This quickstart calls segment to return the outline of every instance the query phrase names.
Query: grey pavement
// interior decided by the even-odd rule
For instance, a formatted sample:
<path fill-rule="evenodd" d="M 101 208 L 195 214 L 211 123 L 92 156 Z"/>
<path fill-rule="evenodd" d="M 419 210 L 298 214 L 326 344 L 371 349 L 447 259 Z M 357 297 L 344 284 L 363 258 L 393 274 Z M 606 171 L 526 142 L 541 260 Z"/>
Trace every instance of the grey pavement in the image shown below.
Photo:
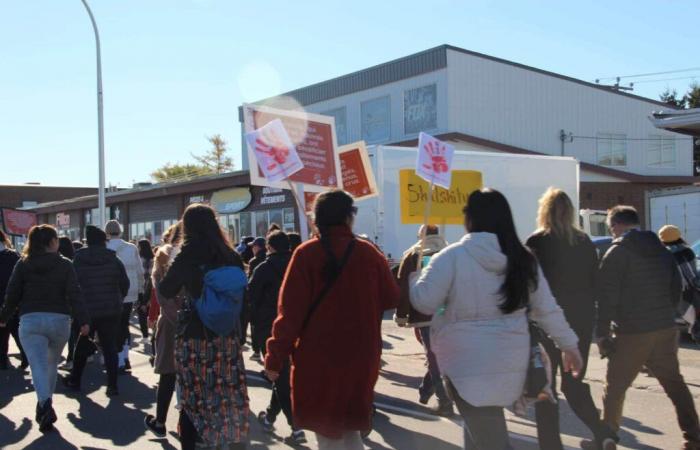
<path fill-rule="evenodd" d="M 146 449 L 179 449 L 176 433 L 177 411 L 171 408 L 167 423 L 168 437 L 159 439 L 145 431 L 143 424 L 144 414 L 155 412 L 155 387 L 157 379 L 148 362 L 146 349 L 141 346 L 132 349 L 133 374 L 120 377 L 120 396 L 109 400 L 104 393 L 105 376 L 97 363 L 90 364 L 86 370 L 83 391 L 78 395 L 66 393 L 59 385 L 54 401 L 59 418 L 54 432 L 42 435 L 32 420 L 36 403 L 29 373 L 21 374 L 18 369 L 0 372 L 0 449 L 102 449 L 123 448 Z M 462 448 L 461 420 L 457 417 L 450 419 L 431 416 L 427 409 L 417 403 L 417 386 L 425 370 L 421 348 L 410 329 L 398 328 L 388 319 L 384 324 L 384 351 L 382 371 L 377 387 L 375 428 L 365 443 L 369 449 L 456 450 Z M 655 379 L 641 375 L 628 394 L 621 448 L 640 449 L 661 449 L 680 448 L 681 438 L 672 406 Z M 247 359 L 248 352 L 246 356 L 251 402 L 251 449 L 289 448 L 282 439 L 291 432 L 280 415 L 275 435 L 264 434 L 255 422 L 255 415 L 266 407 L 271 392 L 257 374 L 263 367 Z M 508 425 L 514 449 L 536 450 L 536 431 L 532 414 L 523 418 L 508 413 Z M 590 436 L 562 399 L 561 406 L 563 440 L 567 448 L 579 448 L 579 441 Z M 681 351 L 683 371 L 696 399 L 700 396 L 700 351 L 689 345 Z M 593 351 L 588 378 L 598 405 L 602 396 L 605 363 Z M 309 435 L 309 444 L 305 448 L 316 448 L 314 437 Z"/>

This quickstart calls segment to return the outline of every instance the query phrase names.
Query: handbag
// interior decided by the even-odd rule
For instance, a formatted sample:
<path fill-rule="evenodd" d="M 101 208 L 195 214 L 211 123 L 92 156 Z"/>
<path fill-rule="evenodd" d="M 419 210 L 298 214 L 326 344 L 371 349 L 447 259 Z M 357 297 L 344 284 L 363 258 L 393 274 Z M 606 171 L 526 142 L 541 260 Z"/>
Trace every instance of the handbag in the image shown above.
<path fill-rule="evenodd" d="M 548 382 L 547 371 L 543 359 L 541 341 L 542 332 L 534 322 L 528 320 L 528 325 L 530 338 L 529 357 L 526 379 L 523 391 L 524 397 L 537 398 L 542 391 L 547 387 Z"/>

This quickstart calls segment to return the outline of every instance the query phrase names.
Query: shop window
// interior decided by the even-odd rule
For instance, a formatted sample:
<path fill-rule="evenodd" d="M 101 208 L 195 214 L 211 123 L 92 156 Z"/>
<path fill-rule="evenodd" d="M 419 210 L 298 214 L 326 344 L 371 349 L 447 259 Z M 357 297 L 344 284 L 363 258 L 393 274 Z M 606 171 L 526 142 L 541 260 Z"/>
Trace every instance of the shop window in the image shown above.
<path fill-rule="evenodd" d="M 294 208 L 284 208 L 284 223 L 283 228 L 285 232 L 289 232 L 296 231 L 295 217 Z"/>
<path fill-rule="evenodd" d="M 437 128 L 437 94 L 436 83 L 430 85 L 411 89 L 404 91 L 404 133 L 408 135 L 430 130 Z"/>
<path fill-rule="evenodd" d="M 268 219 L 268 211 L 256 211 L 255 214 L 255 237 L 263 237 L 266 235 L 269 224 Z"/>
<path fill-rule="evenodd" d="M 647 163 L 649 167 L 660 168 L 672 168 L 676 166 L 676 157 L 675 140 L 673 137 L 656 134 L 651 134 L 649 138 L 647 150 Z"/>
<path fill-rule="evenodd" d="M 269 211 L 269 225 L 273 225 L 271 224 L 274 223 L 283 228 L 284 222 L 284 211 L 281 209 L 275 209 Z"/>
<path fill-rule="evenodd" d="M 251 236 L 254 234 L 251 222 L 252 218 L 252 213 L 246 212 L 244 213 L 240 213 L 239 220 L 240 218 L 240 225 L 239 232 L 241 237 L 247 236 Z"/>

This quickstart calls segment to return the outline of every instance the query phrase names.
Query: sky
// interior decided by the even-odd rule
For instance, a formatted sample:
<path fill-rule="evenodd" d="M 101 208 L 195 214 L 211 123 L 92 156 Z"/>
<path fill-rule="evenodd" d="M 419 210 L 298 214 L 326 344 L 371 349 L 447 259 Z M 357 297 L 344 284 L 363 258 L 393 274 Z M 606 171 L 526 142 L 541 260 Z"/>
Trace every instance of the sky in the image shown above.
<path fill-rule="evenodd" d="M 220 133 L 228 142 L 236 163 L 240 169 L 240 129 L 237 107 L 247 101 L 254 101 L 444 44 L 449 44 L 585 80 L 699 67 L 700 27 L 692 25 L 692 18 L 700 17 L 700 4 L 697 0 L 655 1 L 636 0 L 572 2 L 555 1 L 353 0 L 243 2 L 239 0 L 89 0 L 99 28 L 102 47 L 107 183 L 121 187 L 148 180 L 151 172 L 167 162 L 191 163 L 191 154 L 208 150 L 207 136 Z M 98 185 L 95 50 L 92 26 L 80 0 L 1 0 L 0 11 L 0 184 L 39 182 L 45 185 L 94 186 Z M 667 87 L 685 92 L 695 75 L 700 82 L 699 70 L 649 77 L 645 80 L 665 80 L 637 84 L 633 93 L 654 98 Z"/>

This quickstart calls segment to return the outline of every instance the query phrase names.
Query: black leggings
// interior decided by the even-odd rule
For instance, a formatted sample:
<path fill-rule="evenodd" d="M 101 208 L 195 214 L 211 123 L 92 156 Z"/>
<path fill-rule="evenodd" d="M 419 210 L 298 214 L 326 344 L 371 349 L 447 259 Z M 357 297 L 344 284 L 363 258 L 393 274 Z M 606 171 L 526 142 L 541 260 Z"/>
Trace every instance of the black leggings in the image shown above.
<path fill-rule="evenodd" d="M 157 390 L 157 396 L 156 419 L 157 423 L 165 424 L 172 397 L 175 389 L 176 379 L 176 374 L 172 373 L 173 374 L 160 374 L 160 377 Z"/>
<path fill-rule="evenodd" d="M 139 323 L 140 330 L 143 338 L 146 339 L 149 337 L 148 318 L 148 309 L 147 307 L 144 312 L 140 304 L 137 308 L 137 312 Z"/>
<path fill-rule="evenodd" d="M 294 429 L 291 398 L 290 375 L 290 364 L 286 362 L 279 374 L 279 377 L 273 385 L 273 388 L 270 403 L 266 411 L 268 419 L 271 423 L 274 423 L 279 413 L 283 412 L 290 427 Z"/>
<path fill-rule="evenodd" d="M 198 436 L 196 429 L 187 415 L 184 411 L 180 411 L 179 421 L 181 450 L 195 450 Z M 231 450 L 246 450 L 246 442 L 237 443 L 229 444 L 228 449 Z"/>

